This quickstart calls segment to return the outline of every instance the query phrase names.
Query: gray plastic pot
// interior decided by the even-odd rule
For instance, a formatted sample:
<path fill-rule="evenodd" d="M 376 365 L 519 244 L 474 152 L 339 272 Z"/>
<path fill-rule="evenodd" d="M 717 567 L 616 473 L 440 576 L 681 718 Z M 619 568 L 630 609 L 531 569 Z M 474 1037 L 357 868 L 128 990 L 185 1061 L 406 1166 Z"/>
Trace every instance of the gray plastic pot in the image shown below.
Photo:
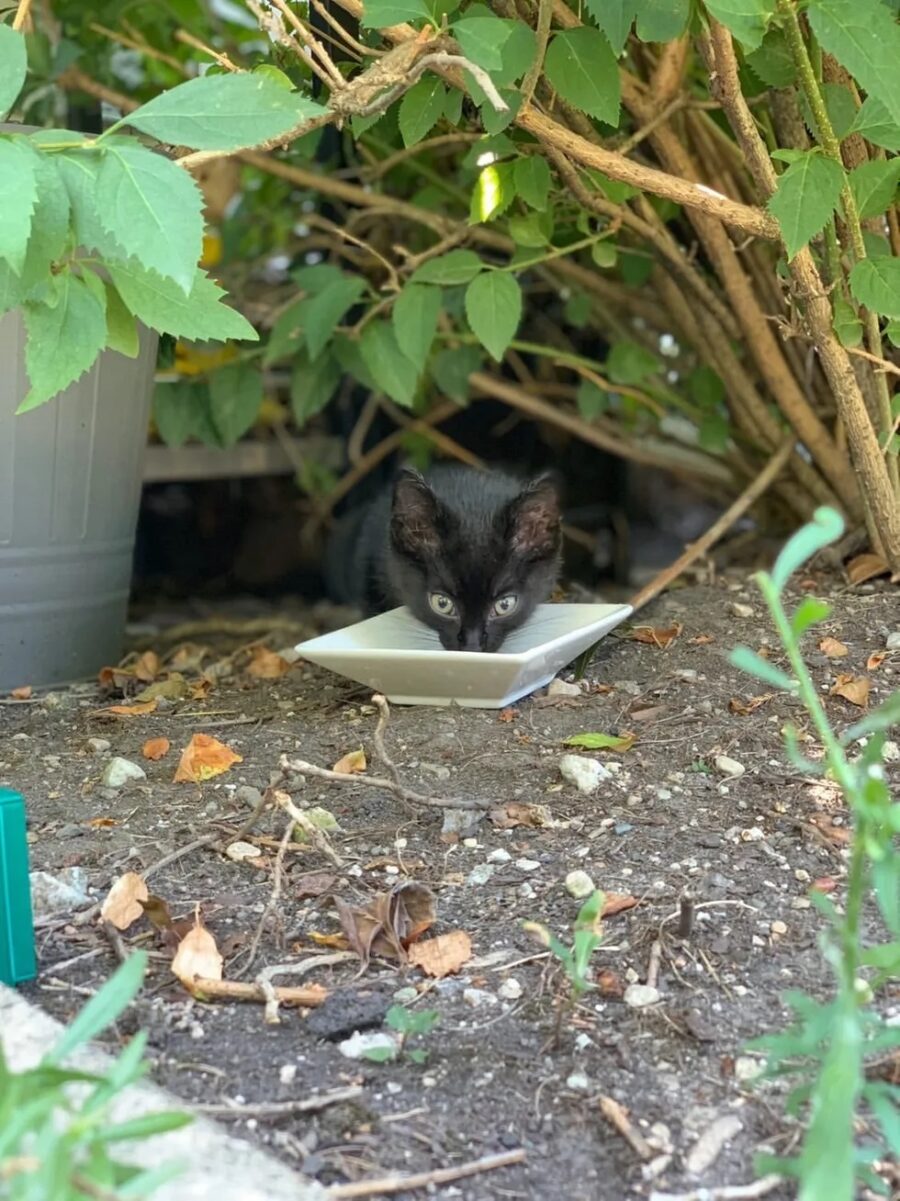
<path fill-rule="evenodd" d="M 0 690 L 26 685 L 43 685 L 83 678 L 120 658 L 132 568 L 133 546 L 141 490 L 142 468 L 157 345 L 156 336 L 142 329 L 140 355 L 134 360 L 106 351 L 91 370 L 52 402 L 20 416 L 13 415 L 29 389 L 24 369 L 24 329 L 19 311 L 0 316 Z"/>

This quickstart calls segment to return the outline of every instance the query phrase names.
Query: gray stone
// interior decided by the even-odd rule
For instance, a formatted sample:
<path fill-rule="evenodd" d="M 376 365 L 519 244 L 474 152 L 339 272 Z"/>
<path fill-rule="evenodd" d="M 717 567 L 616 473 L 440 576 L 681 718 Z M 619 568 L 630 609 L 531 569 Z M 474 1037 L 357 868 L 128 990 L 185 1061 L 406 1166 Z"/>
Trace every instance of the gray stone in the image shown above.
<path fill-rule="evenodd" d="M 102 785 L 109 788 L 118 789 L 131 781 L 147 779 L 146 773 L 137 763 L 115 755 L 104 768 L 101 778 Z"/>
<path fill-rule="evenodd" d="M 611 773 L 599 762 L 584 756 L 567 754 L 560 759 L 559 770 L 564 780 L 572 784 L 581 792 L 587 794 L 592 794 L 598 789 L 601 783 L 611 778 Z"/>
<path fill-rule="evenodd" d="M 71 867 L 62 870 L 56 875 L 43 871 L 31 872 L 30 879 L 32 907 L 35 919 L 83 907 L 89 900 L 87 892 L 87 880 L 83 869 L 79 867 Z"/>

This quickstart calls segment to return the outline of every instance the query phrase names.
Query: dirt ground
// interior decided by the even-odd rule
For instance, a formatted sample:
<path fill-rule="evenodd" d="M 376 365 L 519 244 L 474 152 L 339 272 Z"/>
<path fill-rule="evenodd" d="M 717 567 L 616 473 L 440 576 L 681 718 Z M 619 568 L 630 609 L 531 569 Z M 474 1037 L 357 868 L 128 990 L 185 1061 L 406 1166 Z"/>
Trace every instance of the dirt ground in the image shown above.
<path fill-rule="evenodd" d="M 385 740 L 404 784 L 423 793 L 547 807 L 552 825 L 503 827 L 495 813 L 456 843 L 441 834 L 443 811 L 413 807 L 382 791 L 293 778 L 288 790 L 298 807 L 325 806 L 341 825 L 329 835 L 340 864 L 295 843 L 285 853 L 281 897 L 268 913 L 285 813 L 266 811 L 247 837 L 263 854 L 238 863 L 211 847 L 195 849 L 150 875 L 149 886 L 180 917 L 198 904 L 225 957 L 225 977 L 251 979 L 270 963 L 313 963 L 307 974 L 278 982 L 324 985 L 331 997 L 318 1011 L 282 1008 L 280 1025 L 265 1025 L 261 1004 L 193 1001 L 169 972 L 170 954 L 142 917 L 122 940 L 151 948 L 151 973 L 141 997 L 108 1041 L 146 1026 L 155 1079 L 195 1103 L 254 1107 L 225 1118 L 236 1131 L 326 1184 L 455 1166 L 504 1151 L 525 1150 L 521 1163 L 429 1188 L 432 1195 L 482 1201 L 521 1198 L 608 1201 L 752 1182 L 755 1152 L 791 1150 L 798 1136 L 772 1086 L 754 1087 L 747 1041 L 784 1021 L 783 990 L 825 991 L 830 981 L 816 945 L 822 922 L 807 897 L 814 881 L 840 902 L 844 879 L 845 810 L 836 789 L 795 772 L 784 758 L 780 730 L 788 719 L 804 724 L 796 702 L 738 674 L 726 658 L 736 641 L 778 652 L 763 604 L 746 578 L 737 575 L 671 592 L 637 619 L 659 631 L 683 627 L 667 647 L 632 639 L 624 629 L 602 641 L 579 694 L 529 697 L 511 712 L 393 708 Z M 85 685 L 0 705 L 0 776 L 27 797 L 33 871 L 81 867 L 97 901 L 122 872 L 143 870 L 207 834 L 232 838 L 288 753 L 327 768 L 361 745 L 372 763 L 375 719 L 366 691 L 301 662 L 274 680 L 248 674 L 246 645 L 270 627 L 269 647 L 282 648 L 321 629 L 321 618 L 280 608 L 252 626 L 233 608 L 229 627 L 205 618 L 192 630 L 170 628 L 178 614 L 146 613 L 132 643 L 166 657 L 186 642 L 208 646 L 200 668 L 228 661 L 232 670 L 199 699 L 161 701 L 152 713 L 115 719 L 96 710 L 123 701 L 121 690 Z M 436 921 L 424 938 L 459 930 L 471 937 L 472 956 L 455 975 L 436 980 L 376 955 L 363 972 L 355 955 L 330 964 L 341 929 L 330 896 L 361 907 L 406 879 L 425 884 L 435 895 Z M 825 696 L 841 676 L 869 678 L 873 705 L 900 685 L 900 653 L 869 660 L 900 625 L 897 590 L 876 583 L 851 591 L 824 574 L 800 585 L 835 602 L 834 617 L 808 642 L 808 661 Z M 95 923 L 62 914 L 39 924 L 40 979 L 22 991 L 64 1021 L 115 967 L 114 947 Z M 567 940 L 579 905 L 563 883 L 574 869 L 638 904 L 606 920 L 589 991 L 552 1040 L 566 979 L 522 923 L 539 920 Z M 420 1041 L 428 1060 L 376 1063 L 347 1057 L 340 1045 L 356 1028 L 381 1028 L 385 1010 L 400 989 L 413 1011 L 436 1010 L 440 1020 Z M 585 796 L 559 776 L 565 738 L 586 731 L 636 735 L 627 751 L 580 752 L 610 769 L 598 792 Z M 180 752 L 198 731 L 221 739 L 243 760 L 203 784 L 172 783 Z M 142 766 L 148 777 L 108 789 L 100 777 L 115 754 Z M 646 1144 L 634 1146 L 602 1115 L 601 1097 L 619 1103 Z M 355 1085 L 359 1095 L 306 1113 L 285 1105 Z M 621 994 L 657 970 L 658 1000 L 639 1008 Z M 839 729 L 860 717 L 860 708 L 835 695 L 826 704 Z M 689 938 L 678 938 L 678 909 L 687 894 L 695 905 Z M 159 762 L 141 756 L 146 740 L 165 737 L 172 748 Z M 846 655 L 832 659 L 815 645 L 826 634 L 844 644 Z M 781 1184 L 765 1195 L 781 1201 L 793 1193 Z"/>

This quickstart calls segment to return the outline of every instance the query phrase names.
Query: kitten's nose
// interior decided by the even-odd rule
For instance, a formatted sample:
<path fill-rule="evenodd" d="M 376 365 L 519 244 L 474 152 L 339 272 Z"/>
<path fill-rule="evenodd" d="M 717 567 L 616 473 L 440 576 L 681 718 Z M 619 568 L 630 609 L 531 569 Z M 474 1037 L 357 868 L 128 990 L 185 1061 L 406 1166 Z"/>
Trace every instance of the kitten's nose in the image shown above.
<path fill-rule="evenodd" d="M 458 635 L 458 649 L 461 651 L 467 651 L 480 652 L 485 650 L 485 631 L 478 628 L 462 628 Z"/>

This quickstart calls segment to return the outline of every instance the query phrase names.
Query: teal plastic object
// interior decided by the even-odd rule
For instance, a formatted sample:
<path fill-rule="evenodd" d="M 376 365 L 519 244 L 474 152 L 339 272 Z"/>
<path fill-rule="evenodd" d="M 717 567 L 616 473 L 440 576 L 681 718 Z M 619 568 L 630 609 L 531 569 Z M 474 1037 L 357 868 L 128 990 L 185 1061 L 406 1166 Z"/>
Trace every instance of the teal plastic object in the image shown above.
<path fill-rule="evenodd" d="M 0 787 L 0 981 L 11 986 L 33 978 L 36 974 L 35 942 L 30 892 L 28 857 L 24 800 L 20 794 Z"/>

